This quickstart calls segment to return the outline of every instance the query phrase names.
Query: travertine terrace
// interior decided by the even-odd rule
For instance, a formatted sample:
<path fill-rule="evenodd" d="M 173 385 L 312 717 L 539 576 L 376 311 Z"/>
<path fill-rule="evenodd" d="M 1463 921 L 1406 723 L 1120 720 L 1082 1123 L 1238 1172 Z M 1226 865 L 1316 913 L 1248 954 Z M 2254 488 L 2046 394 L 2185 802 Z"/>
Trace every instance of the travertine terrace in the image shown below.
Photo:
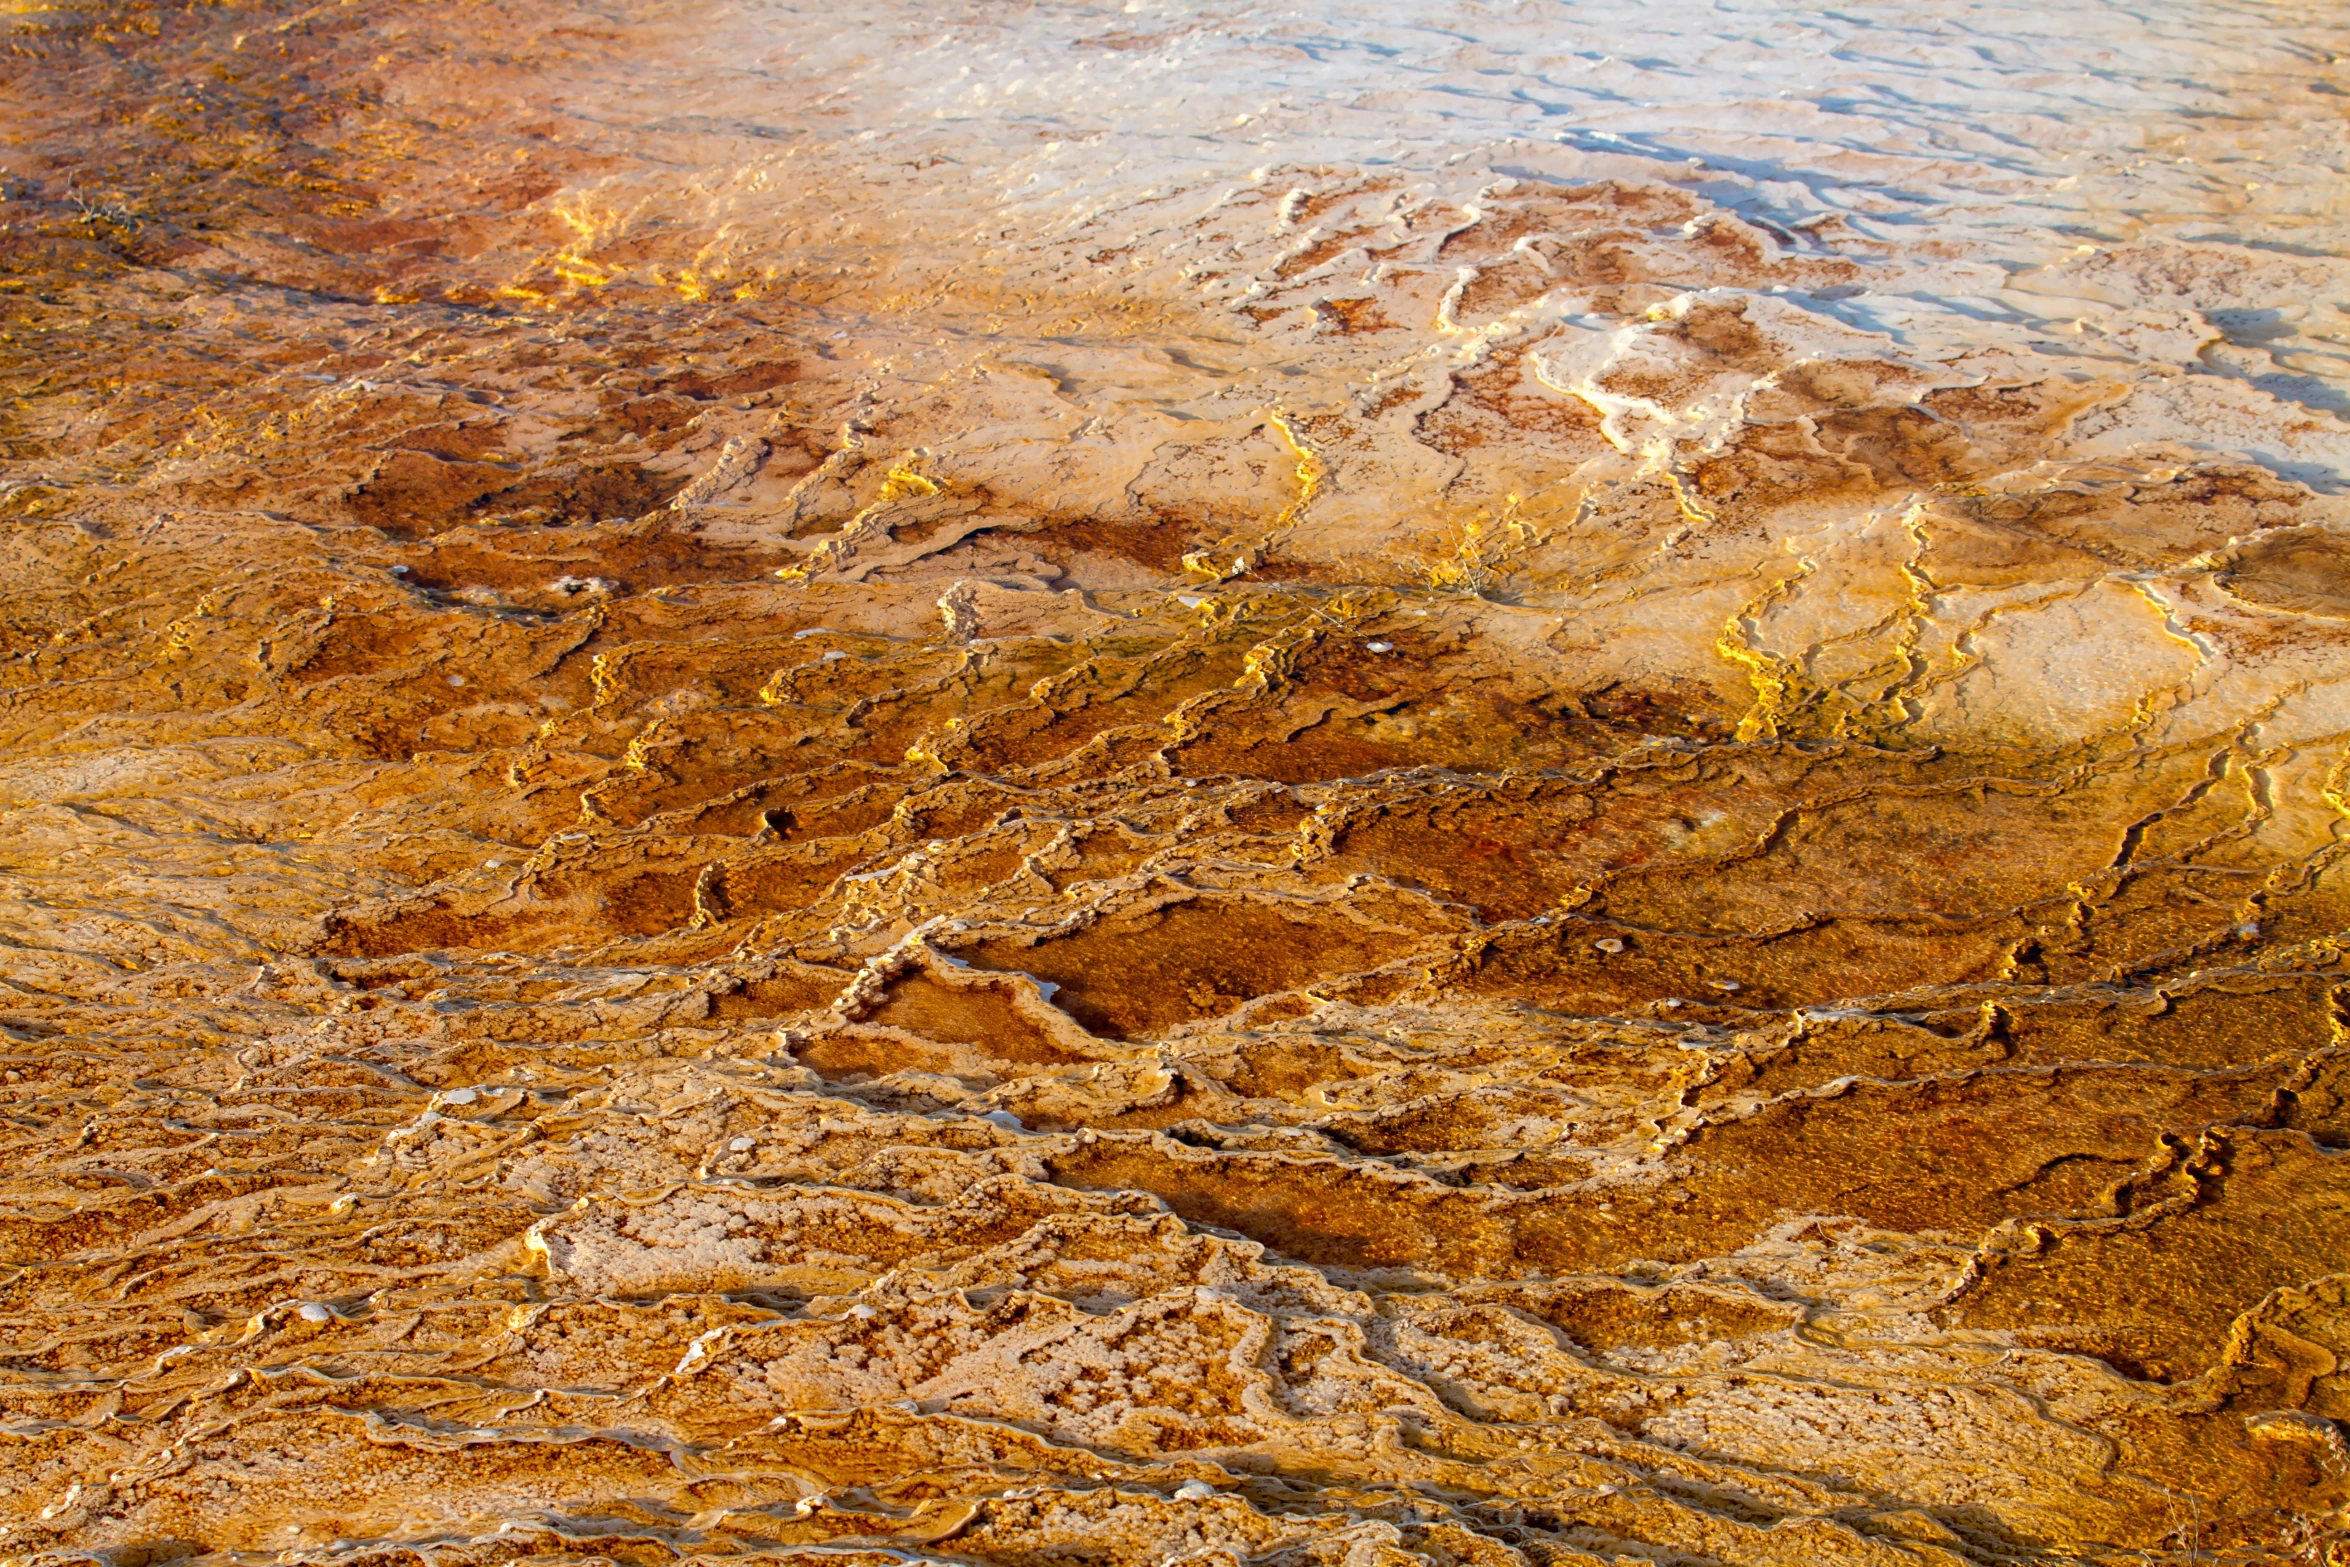
<path fill-rule="evenodd" d="M 501 1563 L 1286 1567 L 2321 1562 L 2350 1560 L 2350 972 L 2350 25 L 2320 4 L 1948 5 L 965 3 L 8 0 L 0 37 L 0 1560 L 460 1567 Z"/>

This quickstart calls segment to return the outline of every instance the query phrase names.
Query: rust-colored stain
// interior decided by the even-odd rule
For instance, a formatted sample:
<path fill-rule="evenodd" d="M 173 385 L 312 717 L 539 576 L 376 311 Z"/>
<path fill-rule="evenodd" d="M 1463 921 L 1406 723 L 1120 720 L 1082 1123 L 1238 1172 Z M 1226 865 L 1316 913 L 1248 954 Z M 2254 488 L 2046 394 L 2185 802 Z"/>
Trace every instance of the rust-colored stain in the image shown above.
<path fill-rule="evenodd" d="M 0 10 L 0 1564 L 487 1567 L 524 1559 L 1001 1567 L 1590 1567 L 1610 1563 L 1961 1567 L 2350 1561 L 2350 447 L 2341 17 L 2319 7 L 2107 6 L 1841 9 L 881 5 L 55 1 Z"/>

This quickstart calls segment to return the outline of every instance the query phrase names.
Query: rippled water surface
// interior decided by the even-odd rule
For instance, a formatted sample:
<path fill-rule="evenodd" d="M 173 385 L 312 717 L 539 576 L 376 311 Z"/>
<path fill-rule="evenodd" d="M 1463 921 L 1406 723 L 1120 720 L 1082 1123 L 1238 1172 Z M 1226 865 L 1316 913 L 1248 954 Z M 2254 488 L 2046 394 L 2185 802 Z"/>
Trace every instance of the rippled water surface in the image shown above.
<path fill-rule="evenodd" d="M 2350 47 L 2337 6 L 2278 4 L 960 4 L 0 3 L 0 1561 L 471 1567 L 513 1561 L 1288 1567 L 2316 1562 L 2350 1555 Z"/>

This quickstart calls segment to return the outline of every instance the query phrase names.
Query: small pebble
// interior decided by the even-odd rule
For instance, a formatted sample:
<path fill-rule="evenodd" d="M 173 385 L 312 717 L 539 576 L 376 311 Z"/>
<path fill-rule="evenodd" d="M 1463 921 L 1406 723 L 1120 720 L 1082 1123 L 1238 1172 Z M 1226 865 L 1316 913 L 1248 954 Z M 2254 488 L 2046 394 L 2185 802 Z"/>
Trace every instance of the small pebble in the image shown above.
<path fill-rule="evenodd" d="M 1710 980 L 1708 985 L 1717 990 L 1727 992 L 1735 992 L 1741 988 L 1739 982 L 1728 980 Z"/>
<path fill-rule="evenodd" d="M 756 1144 L 755 1139 L 748 1136 L 738 1136 L 729 1142 L 728 1147 L 731 1152 L 740 1153 L 748 1152 L 755 1148 Z"/>
<path fill-rule="evenodd" d="M 476 1090 L 470 1087 L 461 1087 L 444 1092 L 441 1096 L 443 1102 L 450 1105 L 459 1106 L 469 1105 L 474 1102 L 477 1096 Z"/>
<path fill-rule="evenodd" d="M 313 1302 L 303 1304 L 298 1311 L 298 1315 L 303 1321 L 314 1324 L 323 1324 L 331 1320 L 333 1314 L 326 1306 Z"/>
<path fill-rule="evenodd" d="M 1216 1493 L 1215 1488 L 1206 1482 L 1194 1479 L 1185 1483 L 1174 1492 L 1175 1499 L 1183 1501 L 1199 1501 L 1212 1498 Z"/>
<path fill-rule="evenodd" d="M 870 1321 L 876 1318 L 879 1314 L 876 1308 L 868 1304 L 860 1303 L 851 1307 L 847 1313 L 850 1317 L 862 1321 Z"/>
<path fill-rule="evenodd" d="M 1625 944 L 1622 940 L 1610 937 L 1597 940 L 1593 944 L 1594 948 L 1602 953 L 1617 954 L 1625 951 Z"/>
<path fill-rule="evenodd" d="M 499 859 L 490 859 L 485 862 L 485 868 L 492 869 L 502 868 L 504 862 Z"/>
<path fill-rule="evenodd" d="M 1373 641 L 1365 645 L 1368 651 L 1375 653 L 1386 653 L 1393 650 L 1393 644 L 1385 641 Z"/>
<path fill-rule="evenodd" d="M 453 688 L 464 688 L 467 683 L 466 678 L 460 675 L 452 674 L 446 677 L 447 684 Z"/>

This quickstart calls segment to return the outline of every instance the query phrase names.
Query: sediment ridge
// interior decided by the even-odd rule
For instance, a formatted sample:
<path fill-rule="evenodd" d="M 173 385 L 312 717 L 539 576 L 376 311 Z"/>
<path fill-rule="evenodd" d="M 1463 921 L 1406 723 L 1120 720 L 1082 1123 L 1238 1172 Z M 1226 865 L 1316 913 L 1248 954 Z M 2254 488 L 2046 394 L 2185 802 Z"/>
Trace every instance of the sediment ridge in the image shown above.
<path fill-rule="evenodd" d="M 1450 43 L 1195 6 L 818 17 L 789 9 L 366 4 L 65 7 L 0 16 L 0 379 L 0 1554 L 12 1561 L 481 1565 L 509 1561 L 1540 1567 L 1604 1563 L 2338 1562 L 2350 1493 L 2350 972 L 2350 562 L 2341 259 L 2308 172 L 2344 142 L 2322 13 L 2165 12 L 2132 53 L 2019 31 L 1969 43 L 1890 9 L 1661 37 L 1646 64 L 1578 52 L 1567 13 L 1497 10 Z M 1671 145 L 1591 130 L 1623 71 L 1666 77 L 1800 25 L 1822 81 L 1940 72 L 1986 105 L 1970 129 L 1839 145 L 1815 120 L 1879 110 L 1771 100 Z M 2303 93 L 2271 196 L 2230 207 L 2162 182 L 2219 134 L 2180 81 L 2197 59 L 2210 93 Z M 1595 83 L 1571 134 L 1521 123 L 1535 83 Z M 2071 49 L 2103 108 L 2043 103 Z"/>

